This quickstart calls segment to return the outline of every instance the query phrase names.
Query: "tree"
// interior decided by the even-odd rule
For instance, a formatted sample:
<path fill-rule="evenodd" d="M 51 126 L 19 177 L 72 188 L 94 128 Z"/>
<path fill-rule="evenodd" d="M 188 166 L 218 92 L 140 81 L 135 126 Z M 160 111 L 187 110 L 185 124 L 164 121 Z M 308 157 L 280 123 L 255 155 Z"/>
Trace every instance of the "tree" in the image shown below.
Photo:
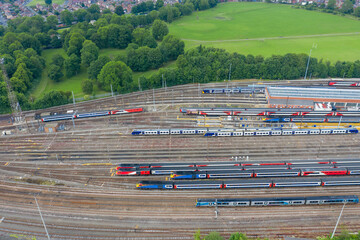
<path fill-rule="evenodd" d="M 99 53 L 99 49 L 96 45 L 95 43 L 94 43 L 90 40 L 85 40 L 83 44 L 83 48 L 81 50 L 81 62 L 87 67 L 94 61 L 98 58 Z"/>
<path fill-rule="evenodd" d="M 84 9 L 81 8 L 75 11 L 74 12 L 74 16 L 77 18 L 78 22 L 84 22 L 85 20 L 85 18 L 88 12 Z"/>
<path fill-rule="evenodd" d="M 60 67 L 56 65 L 50 65 L 48 72 L 48 77 L 56 82 L 58 82 L 63 76 L 63 75 L 62 71 Z"/>
<path fill-rule="evenodd" d="M 115 9 L 115 13 L 120 16 L 124 14 L 124 10 L 122 6 L 120 5 L 118 5 Z"/>
<path fill-rule="evenodd" d="M 88 69 L 88 77 L 91 79 L 97 79 L 100 72 L 104 65 L 111 61 L 109 57 L 107 56 L 100 56 L 97 60 L 91 63 L 89 68 Z"/>
<path fill-rule="evenodd" d="M 59 54 L 54 54 L 52 58 L 52 63 L 50 64 L 58 66 L 61 68 L 63 68 L 64 62 L 65 60 L 63 56 Z"/>
<path fill-rule="evenodd" d="M 205 10 L 210 8 L 210 6 L 208 0 L 200 0 L 200 5 L 199 6 L 200 10 Z"/>
<path fill-rule="evenodd" d="M 246 240 L 248 239 L 246 235 L 242 233 L 237 233 L 239 232 L 232 234 L 229 239 L 230 240 Z"/>
<path fill-rule="evenodd" d="M 41 98 L 36 101 L 34 105 L 36 109 L 45 108 L 46 108 L 59 105 L 67 104 L 68 102 L 68 94 L 64 92 L 60 91 L 52 90 Z"/>
<path fill-rule="evenodd" d="M 346 14 L 351 14 L 353 11 L 353 2 L 352 4 L 351 0 L 345 0 L 342 6 L 341 11 Z"/>
<path fill-rule="evenodd" d="M 328 2 L 327 9 L 334 10 L 336 5 L 336 0 L 329 0 Z"/>
<path fill-rule="evenodd" d="M 60 14 L 60 18 L 61 22 L 67 25 L 71 25 L 73 20 L 73 15 L 70 11 L 66 10 L 62 11 Z"/>
<path fill-rule="evenodd" d="M 67 52 L 68 56 L 69 56 L 73 54 L 80 56 L 80 52 L 83 46 L 83 42 L 85 41 L 85 38 L 79 33 L 76 32 L 72 34 L 71 35 L 69 42 L 69 46 L 67 50 Z"/>
<path fill-rule="evenodd" d="M 81 85 L 82 87 L 82 91 L 87 94 L 91 94 L 93 91 L 93 84 L 91 80 L 87 79 L 85 80 L 83 80 Z"/>
<path fill-rule="evenodd" d="M 25 63 L 20 63 L 15 72 L 13 76 L 14 77 L 18 79 L 24 83 L 27 87 L 30 87 L 32 78 L 32 75 L 28 68 L 26 67 Z"/>
<path fill-rule="evenodd" d="M 45 0 L 45 4 L 50 5 L 52 4 L 52 0 Z"/>
<path fill-rule="evenodd" d="M 110 91 L 111 85 L 117 92 L 122 93 L 129 91 L 131 88 L 132 76 L 132 72 L 130 68 L 124 63 L 120 61 L 116 61 L 116 62 L 111 61 L 106 64 L 102 69 L 98 77 L 98 83 L 100 84 L 101 88 L 107 91 Z"/>
<path fill-rule="evenodd" d="M 48 34 L 44 33 L 37 33 L 33 36 L 40 42 L 41 46 L 46 47 L 50 44 L 51 40 L 50 36 Z"/>
<path fill-rule="evenodd" d="M 48 24 L 49 28 L 54 29 L 56 29 L 56 25 L 58 24 L 58 20 L 57 16 L 51 15 L 52 16 L 48 16 L 46 19 L 46 23 Z"/>
<path fill-rule="evenodd" d="M 71 77 L 77 74 L 80 69 L 80 65 L 81 61 L 79 57 L 77 55 L 73 54 L 70 57 L 65 60 L 65 67 L 66 77 Z"/>
<path fill-rule="evenodd" d="M 133 31 L 132 35 L 133 37 L 133 43 L 138 44 L 136 45 L 143 46 L 156 47 L 157 45 L 156 41 L 155 40 L 147 29 L 143 28 L 137 28 Z"/>
<path fill-rule="evenodd" d="M 10 80 L 11 85 L 14 91 L 21 93 L 25 93 L 27 89 L 27 88 L 24 82 L 21 80 L 15 77 L 12 77 Z"/>
<path fill-rule="evenodd" d="M 155 4 L 155 9 L 158 10 L 162 7 L 164 6 L 164 1 L 162 0 L 157 0 Z"/>
<path fill-rule="evenodd" d="M 224 238 L 217 232 L 211 232 L 206 236 L 205 236 L 204 240 L 224 240 Z"/>
<path fill-rule="evenodd" d="M 176 60 L 176 59 L 179 55 L 184 53 L 184 49 L 185 45 L 184 42 L 176 38 L 175 36 L 171 35 L 167 35 L 163 40 L 161 43 L 160 47 L 159 45 L 160 50 L 163 55 L 165 60 L 167 61 L 172 60 Z"/>
<path fill-rule="evenodd" d="M 360 17 L 360 7 L 357 7 L 354 12 L 354 14 L 356 17 Z"/>
<path fill-rule="evenodd" d="M 150 66 L 150 68 L 155 69 L 159 68 L 163 63 L 163 57 L 159 48 L 153 48 L 149 50 L 148 54 L 148 58 Z"/>
<path fill-rule="evenodd" d="M 0 25 L 0 37 L 4 36 L 5 30 L 4 26 Z"/>
<path fill-rule="evenodd" d="M 155 39 L 158 40 L 162 41 L 163 37 L 167 35 L 169 32 L 168 28 L 165 22 L 162 21 L 158 19 L 156 19 L 153 24 L 152 29 L 152 34 Z"/>

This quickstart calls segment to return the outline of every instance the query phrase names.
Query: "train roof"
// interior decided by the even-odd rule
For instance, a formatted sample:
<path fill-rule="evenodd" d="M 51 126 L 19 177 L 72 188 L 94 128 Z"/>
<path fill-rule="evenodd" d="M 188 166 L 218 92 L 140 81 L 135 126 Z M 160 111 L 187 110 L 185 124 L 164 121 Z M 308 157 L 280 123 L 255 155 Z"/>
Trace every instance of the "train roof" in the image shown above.
<path fill-rule="evenodd" d="M 344 198 L 346 199 L 353 198 L 351 199 L 356 198 L 357 200 L 358 196 L 354 195 L 343 195 L 341 196 L 314 196 L 306 197 L 307 200 L 315 200 L 320 199 L 318 200 L 327 199 L 344 199 Z"/>

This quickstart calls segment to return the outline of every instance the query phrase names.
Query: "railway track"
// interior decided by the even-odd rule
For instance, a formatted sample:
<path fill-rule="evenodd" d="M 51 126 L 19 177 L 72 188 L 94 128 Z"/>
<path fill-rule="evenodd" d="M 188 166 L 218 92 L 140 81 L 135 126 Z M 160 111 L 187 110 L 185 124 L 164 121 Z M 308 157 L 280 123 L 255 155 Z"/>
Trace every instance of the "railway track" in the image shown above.
<path fill-rule="evenodd" d="M 358 135 L 348 136 L 314 136 L 234 138 L 205 138 L 201 136 L 156 136 L 136 137 L 130 135 L 132 128 L 178 128 L 197 127 L 198 119 L 180 115 L 178 107 L 199 106 L 262 106 L 266 101 L 263 95 L 251 96 L 219 95 L 211 96 L 199 94 L 199 89 L 211 87 L 221 87 L 248 86 L 252 81 L 242 81 L 229 83 L 193 84 L 162 89 L 152 90 L 68 105 L 50 108 L 40 112 L 75 110 L 86 111 L 144 106 L 147 112 L 131 115 L 115 116 L 76 120 L 74 130 L 71 121 L 64 122 L 70 131 L 53 134 L 36 133 L 37 122 L 31 122 L 36 111 L 26 112 L 30 133 L 4 137 L 0 138 L 0 218 L 5 217 L 0 224 L 0 238 L 12 234 L 23 234 L 37 237 L 41 239 L 46 237 L 34 199 L 34 194 L 38 201 L 52 239 L 190 239 L 198 228 L 204 233 L 217 231 L 226 236 L 238 231 L 244 232 L 251 237 L 282 238 L 286 236 L 309 237 L 329 234 L 335 223 L 342 206 L 314 206 L 255 208 L 221 208 L 218 218 L 214 218 L 214 209 L 210 208 L 200 209 L 195 207 L 196 198 L 217 197 L 257 197 L 335 195 L 359 194 L 360 188 L 355 186 L 343 187 L 268 189 L 181 191 L 139 191 L 134 188 L 135 184 L 142 180 L 163 180 L 164 176 L 128 177 L 112 176 L 113 168 L 120 162 L 134 162 L 138 163 L 171 161 L 180 162 L 228 161 L 233 156 L 249 156 L 248 161 L 282 161 L 289 160 L 358 158 L 360 151 L 359 139 Z M 341 223 L 351 231 L 358 231 L 360 227 L 360 205 L 348 205 L 345 209 Z M 304 85 L 303 81 L 273 81 L 272 84 L 287 85 Z M 327 80 L 311 81 L 312 85 L 324 84 Z M 6 116 L 2 116 L 0 124 L 6 121 Z M 36 180 L 41 183 L 48 181 L 48 184 L 36 184 Z"/>

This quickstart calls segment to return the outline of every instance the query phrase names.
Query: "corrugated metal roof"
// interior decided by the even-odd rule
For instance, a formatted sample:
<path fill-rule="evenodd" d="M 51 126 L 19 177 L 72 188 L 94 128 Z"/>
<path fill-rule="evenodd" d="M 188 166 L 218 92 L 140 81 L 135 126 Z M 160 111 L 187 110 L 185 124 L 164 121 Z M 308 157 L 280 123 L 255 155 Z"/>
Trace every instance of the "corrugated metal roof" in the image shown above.
<path fill-rule="evenodd" d="M 268 87 L 267 89 L 270 97 L 278 97 L 301 98 L 306 98 L 313 99 L 311 98 L 334 99 L 353 99 L 360 100 L 360 90 L 346 89 L 342 89 L 320 88 L 311 88 L 291 87 Z"/>

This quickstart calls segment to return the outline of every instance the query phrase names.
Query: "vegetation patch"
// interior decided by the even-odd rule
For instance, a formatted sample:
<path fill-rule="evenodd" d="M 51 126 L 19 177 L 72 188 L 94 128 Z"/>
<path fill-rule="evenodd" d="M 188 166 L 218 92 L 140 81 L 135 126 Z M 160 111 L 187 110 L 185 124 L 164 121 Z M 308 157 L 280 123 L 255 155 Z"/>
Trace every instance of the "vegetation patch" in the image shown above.
<path fill-rule="evenodd" d="M 64 186 L 64 184 L 63 183 L 59 183 L 55 181 L 49 180 L 36 179 L 30 178 L 17 178 L 13 180 L 16 180 L 14 181 L 24 182 L 32 184 L 44 185 L 53 186 Z"/>

